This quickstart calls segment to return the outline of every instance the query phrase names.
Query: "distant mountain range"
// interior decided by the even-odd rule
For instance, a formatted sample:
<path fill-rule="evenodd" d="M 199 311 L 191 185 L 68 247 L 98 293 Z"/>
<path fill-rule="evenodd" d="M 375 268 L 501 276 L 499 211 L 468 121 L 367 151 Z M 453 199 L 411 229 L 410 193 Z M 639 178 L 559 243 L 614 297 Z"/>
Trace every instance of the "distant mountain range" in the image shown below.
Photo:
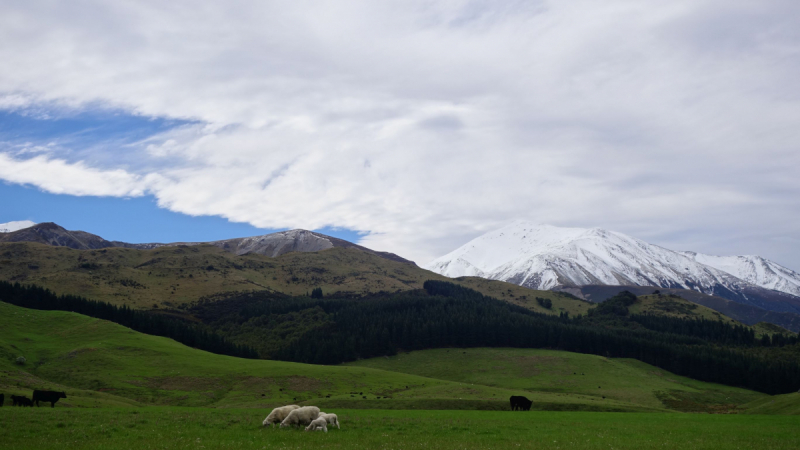
<path fill-rule="evenodd" d="M 110 248 L 114 247 L 140 249 L 150 249 L 167 246 L 210 244 L 238 255 L 250 253 L 275 257 L 291 252 L 314 252 L 336 247 L 345 248 L 355 248 L 391 260 L 411 264 L 415 263 L 392 253 L 376 251 L 337 238 L 314 232 L 300 229 L 278 232 L 259 236 L 204 242 L 149 243 L 137 244 L 106 240 L 99 236 L 82 231 L 70 231 L 54 223 L 40 223 L 10 232 L 0 232 L 0 242 L 35 242 L 55 246 L 61 246 L 81 250 Z"/>
<path fill-rule="evenodd" d="M 599 229 L 564 228 L 518 221 L 505 227 L 485 234 L 426 265 L 428 270 L 450 277 L 472 276 L 505 281 L 534 289 L 553 290 L 591 285 L 622 286 L 647 286 L 692 290 L 772 311 L 800 313 L 800 274 L 772 262 L 756 256 L 717 257 L 690 252 L 678 252 L 666 249 L 620 233 Z"/>
<path fill-rule="evenodd" d="M 640 295 L 661 287 L 694 302 L 706 305 L 746 323 L 767 321 L 795 330 L 800 329 L 800 295 L 800 275 L 775 263 L 756 256 L 717 257 L 690 252 L 676 252 L 618 233 L 597 229 L 564 228 L 516 222 L 510 226 L 491 232 L 432 262 L 424 268 L 448 277 L 480 277 L 461 280 L 475 284 L 480 278 L 510 282 L 530 289 L 562 291 L 590 301 L 602 301 L 624 288 Z M 42 223 L 22 228 L 27 223 L 18 222 L 0 225 L 21 230 L 0 233 L 0 243 L 29 242 L 81 250 L 120 248 L 143 250 L 178 248 L 182 246 L 212 245 L 232 255 L 261 255 L 274 258 L 294 252 L 310 254 L 333 248 L 353 249 L 379 257 L 373 264 L 388 260 L 413 266 L 418 279 L 434 276 L 429 272 L 416 268 L 413 262 L 392 253 L 375 251 L 337 238 L 306 230 L 291 230 L 259 236 L 206 242 L 148 243 L 136 244 L 108 240 L 85 231 L 70 231 L 54 223 Z M 35 273 L 48 279 L 56 279 L 54 274 L 46 275 L 42 262 L 34 258 L 9 272 L 10 279 L 23 280 Z M 279 273 L 258 283 L 265 285 L 279 282 L 286 276 L 293 280 L 295 275 Z M 351 275 L 357 279 L 362 268 L 354 268 Z M 505 295 L 492 286 L 492 295 Z M 519 301 L 513 294 L 505 300 Z M 28 266 L 41 268 L 32 270 Z"/>

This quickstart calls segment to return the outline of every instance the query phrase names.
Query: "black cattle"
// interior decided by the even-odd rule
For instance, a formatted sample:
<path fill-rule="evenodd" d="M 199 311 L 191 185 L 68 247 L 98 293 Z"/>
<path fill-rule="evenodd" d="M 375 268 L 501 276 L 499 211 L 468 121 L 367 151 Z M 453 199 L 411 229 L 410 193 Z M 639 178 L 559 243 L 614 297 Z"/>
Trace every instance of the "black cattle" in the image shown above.
<path fill-rule="evenodd" d="M 50 402 L 52 408 L 54 405 L 60 398 L 66 398 L 65 392 L 61 392 L 41 390 L 34 390 L 32 400 L 38 408 L 40 401 L 45 402 Z"/>
<path fill-rule="evenodd" d="M 12 395 L 11 398 L 13 403 L 12 406 L 27 406 L 31 407 L 33 406 L 33 402 L 29 399 L 27 397 L 21 396 Z"/>
<path fill-rule="evenodd" d="M 0 407 L 2 407 L 4 403 L 4 394 L 0 394 Z"/>
<path fill-rule="evenodd" d="M 512 411 L 520 410 L 523 411 L 529 411 L 532 405 L 532 401 L 523 396 L 510 396 L 510 403 Z"/>

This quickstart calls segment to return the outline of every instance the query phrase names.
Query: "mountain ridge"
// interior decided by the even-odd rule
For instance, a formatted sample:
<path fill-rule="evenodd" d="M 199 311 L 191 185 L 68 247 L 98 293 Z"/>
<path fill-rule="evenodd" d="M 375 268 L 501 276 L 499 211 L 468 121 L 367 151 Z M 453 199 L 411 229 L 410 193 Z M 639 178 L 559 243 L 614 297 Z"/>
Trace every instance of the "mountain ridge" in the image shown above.
<path fill-rule="evenodd" d="M 589 285 L 611 285 L 652 286 L 693 290 L 769 310 L 783 312 L 800 312 L 800 296 L 761 286 L 714 267 L 702 263 L 686 252 L 677 252 L 616 232 L 599 229 L 563 228 L 515 220 L 511 225 L 487 233 L 424 266 L 429 270 L 449 277 L 474 276 L 505 281 L 534 289 L 551 289 Z M 787 275 L 795 272 L 782 268 Z M 796 280 L 800 286 L 800 274 Z M 775 286 L 779 283 L 770 278 Z"/>
<path fill-rule="evenodd" d="M 0 242 L 35 242 L 47 245 L 68 247 L 78 250 L 94 250 L 114 247 L 146 250 L 161 247 L 179 246 L 212 245 L 237 255 L 252 253 L 275 257 L 294 251 L 305 252 L 314 252 L 336 247 L 353 248 L 391 260 L 416 265 L 411 261 L 393 253 L 377 251 L 334 237 L 311 231 L 299 229 L 283 231 L 264 235 L 203 242 L 146 243 L 136 244 L 117 241 L 109 241 L 97 235 L 83 231 L 70 231 L 53 222 L 37 223 L 29 227 L 6 233 L 0 233 Z"/>

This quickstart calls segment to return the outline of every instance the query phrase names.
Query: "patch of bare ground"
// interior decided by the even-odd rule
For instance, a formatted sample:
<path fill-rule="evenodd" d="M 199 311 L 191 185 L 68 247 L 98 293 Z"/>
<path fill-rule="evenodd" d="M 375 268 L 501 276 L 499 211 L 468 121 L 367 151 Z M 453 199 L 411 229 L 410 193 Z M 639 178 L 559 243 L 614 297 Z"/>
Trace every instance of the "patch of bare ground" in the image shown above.
<path fill-rule="evenodd" d="M 144 380 L 144 385 L 149 388 L 165 390 L 188 391 L 211 391 L 226 390 L 230 388 L 232 384 L 231 380 L 219 377 L 201 377 L 179 376 L 172 376 L 170 377 L 149 377 Z"/>

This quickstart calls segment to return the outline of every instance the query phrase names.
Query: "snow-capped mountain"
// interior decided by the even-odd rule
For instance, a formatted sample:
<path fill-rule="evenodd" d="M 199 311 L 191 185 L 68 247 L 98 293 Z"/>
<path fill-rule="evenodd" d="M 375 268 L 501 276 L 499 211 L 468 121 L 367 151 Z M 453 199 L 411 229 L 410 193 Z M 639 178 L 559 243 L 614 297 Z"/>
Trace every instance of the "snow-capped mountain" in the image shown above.
<path fill-rule="evenodd" d="M 765 288 L 783 292 L 800 297 L 800 274 L 776 263 L 755 255 L 739 256 L 717 256 L 701 254 L 693 252 L 682 252 L 700 263 L 728 273 L 748 282 Z"/>
<path fill-rule="evenodd" d="M 13 221 L 5 223 L 0 224 L 0 233 L 8 233 L 31 227 L 32 226 L 36 225 L 36 223 L 28 220 L 24 220 L 22 221 Z"/>
<path fill-rule="evenodd" d="M 563 228 L 518 221 L 503 228 L 484 234 L 452 252 L 429 263 L 424 268 L 449 277 L 474 276 L 505 281 L 531 288 L 544 290 L 562 287 L 590 285 L 624 285 L 690 289 L 708 294 L 721 296 L 767 309 L 800 312 L 800 297 L 767 290 L 752 281 L 746 280 L 696 259 L 696 254 L 672 251 L 620 233 L 599 229 Z"/>

